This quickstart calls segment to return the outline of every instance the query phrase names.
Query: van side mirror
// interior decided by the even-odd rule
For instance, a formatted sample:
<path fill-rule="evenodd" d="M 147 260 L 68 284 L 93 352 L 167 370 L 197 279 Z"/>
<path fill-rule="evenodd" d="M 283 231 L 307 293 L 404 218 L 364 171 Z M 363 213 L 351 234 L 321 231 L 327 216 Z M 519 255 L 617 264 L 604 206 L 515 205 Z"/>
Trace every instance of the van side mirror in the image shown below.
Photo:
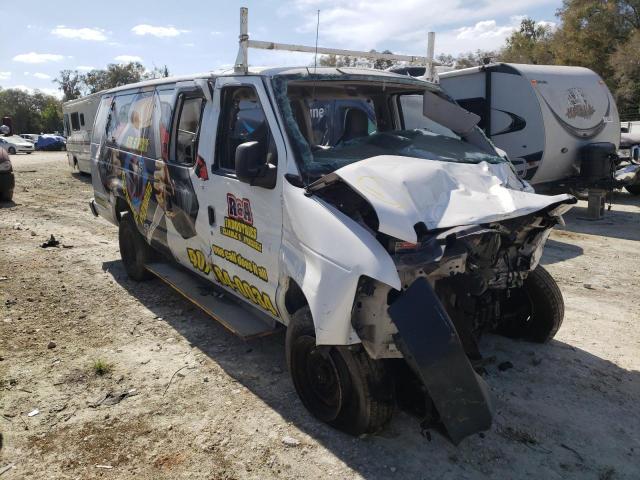
<path fill-rule="evenodd" d="M 265 188 L 275 188 L 276 176 L 277 169 L 274 165 L 268 164 L 264 149 L 260 143 L 256 141 L 251 141 L 240 144 L 236 149 L 235 156 L 235 169 L 238 180 L 253 186 L 259 186 Z"/>

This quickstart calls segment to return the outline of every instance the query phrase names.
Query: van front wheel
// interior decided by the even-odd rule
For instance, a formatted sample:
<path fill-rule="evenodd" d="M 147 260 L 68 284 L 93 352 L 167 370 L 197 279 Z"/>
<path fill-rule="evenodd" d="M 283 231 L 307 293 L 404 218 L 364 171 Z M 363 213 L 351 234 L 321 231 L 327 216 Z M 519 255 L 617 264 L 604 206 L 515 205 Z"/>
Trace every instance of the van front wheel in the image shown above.
<path fill-rule="evenodd" d="M 564 316 L 564 303 L 562 294 L 556 282 L 546 269 L 539 264 L 526 278 L 522 289 L 512 291 L 511 296 L 503 307 L 506 314 L 506 320 L 495 332 L 512 338 L 519 338 L 538 343 L 546 343 L 554 337 L 562 324 Z"/>
<path fill-rule="evenodd" d="M 145 265 L 153 260 L 155 253 L 151 247 L 145 240 L 140 233 L 131 214 L 127 213 L 122 216 L 119 226 L 119 244 L 122 261 L 129 278 L 136 281 L 143 281 L 154 277 L 146 268 Z"/>
<path fill-rule="evenodd" d="M 393 380 L 384 361 L 371 359 L 361 345 L 345 346 L 317 346 L 314 326 L 309 308 L 305 307 L 295 312 L 287 329 L 286 340 L 287 364 L 296 390 L 303 404 L 316 417 L 337 429 L 353 435 L 377 432 L 385 426 L 391 418 L 395 404 L 395 397 Z"/>

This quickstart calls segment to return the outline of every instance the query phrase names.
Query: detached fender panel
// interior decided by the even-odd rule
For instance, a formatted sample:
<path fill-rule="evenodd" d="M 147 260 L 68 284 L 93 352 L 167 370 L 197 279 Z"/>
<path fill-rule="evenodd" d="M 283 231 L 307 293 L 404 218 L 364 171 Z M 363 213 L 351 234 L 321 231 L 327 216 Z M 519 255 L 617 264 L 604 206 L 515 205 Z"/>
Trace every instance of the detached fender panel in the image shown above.
<path fill-rule="evenodd" d="M 392 304 L 388 311 L 399 332 L 394 339 L 408 364 L 420 378 L 436 408 L 443 424 L 453 443 L 458 444 L 464 437 L 489 429 L 492 422 L 492 409 L 488 389 L 484 380 L 475 373 L 469 361 L 453 324 L 433 289 L 425 278 L 419 278 Z"/>
<path fill-rule="evenodd" d="M 344 345 L 357 342 L 358 338 L 351 325 L 352 308 L 360 276 L 368 276 L 399 290 L 401 286 L 396 267 L 390 256 L 371 233 L 347 216 L 315 196 L 306 196 L 304 190 L 285 182 L 283 190 L 284 224 L 282 257 L 283 267 L 281 271 L 295 280 L 301 288 L 308 302 L 316 329 L 316 340 L 318 345 Z"/>

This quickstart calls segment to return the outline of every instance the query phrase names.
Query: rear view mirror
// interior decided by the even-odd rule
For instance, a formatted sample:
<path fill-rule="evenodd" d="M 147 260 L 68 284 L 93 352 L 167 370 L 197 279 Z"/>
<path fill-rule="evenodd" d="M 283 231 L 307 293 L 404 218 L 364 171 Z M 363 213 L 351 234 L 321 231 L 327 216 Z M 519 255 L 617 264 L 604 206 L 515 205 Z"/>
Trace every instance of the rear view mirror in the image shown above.
<path fill-rule="evenodd" d="M 473 130 L 480 120 L 479 116 L 466 110 L 455 103 L 439 96 L 432 92 L 426 90 L 423 95 L 423 115 L 428 118 L 448 128 L 457 134 L 464 136 Z"/>
<path fill-rule="evenodd" d="M 235 163 L 236 175 L 239 180 L 245 183 L 266 188 L 274 188 L 276 181 L 276 167 L 268 163 L 267 158 L 263 147 L 258 141 L 251 141 L 240 144 L 236 149 L 235 156 Z"/>

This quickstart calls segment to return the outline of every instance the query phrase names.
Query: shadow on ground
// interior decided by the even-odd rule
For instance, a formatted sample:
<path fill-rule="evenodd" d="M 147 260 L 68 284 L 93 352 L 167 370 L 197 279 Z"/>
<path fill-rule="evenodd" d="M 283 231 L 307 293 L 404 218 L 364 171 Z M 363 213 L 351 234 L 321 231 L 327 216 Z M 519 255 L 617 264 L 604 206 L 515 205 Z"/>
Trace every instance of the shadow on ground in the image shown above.
<path fill-rule="evenodd" d="M 19 205 L 13 201 L 7 201 L 9 202 L 4 201 L 0 201 L 0 209 L 9 208 L 15 207 Z"/>
<path fill-rule="evenodd" d="M 547 265 L 557 263 L 583 255 L 584 251 L 582 247 L 568 243 L 552 239 L 548 239 L 545 245 L 543 256 L 540 263 L 543 265 Z"/>
<path fill-rule="evenodd" d="M 563 230 L 577 233 L 603 236 L 631 240 L 640 240 L 640 210 L 636 212 L 623 210 L 619 206 L 636 206 L 640 209 L 640 197 L 627 194 L 623 192 L 617 192 L 614 198 L 614 202 L 611 211 L 606 211 L 604 217 L 599 220 L 589 220 L 586 206 L 574 206 L 564 217 L 566 223 L 566 227 L 555 227 L 559 230 Z"/>
<path fill-rule="evenodd" d="M 89 185 L 92 183 L 92 178 L 90 174 L 75 171 L 70 174 L 75 178 L 75 179 Z"/>
<path fill-rule="evenodd" d="M 640 372 L 626 370 L 608 361 L 559 341 L 541 345 L 490 336 L 482 338 L 481 349 L 486 357 L 495 357 L 488 365 L 485 379 L 491 389 L 495 410 L 493 426 L 488 433 L 467 438 L 457 448 L 435 431 L 430 439 L 422 436 L 417 420 L 398 411 L 388 428 L 378 436 L 356 439 L 336 431 L 311 417 L 299 400 L 287 375 L 283 333 L 245 342 L 234 336 L 159 280 L 137 283 L 129 280 L 120 261 L 103 262 L 103 268 L 133 297 L 169 324 L 179 334 L 222 367 L 229 376 L 242 384 L 289 422 L 312 437 L 366 479 L 388 479 L 394 474 L 402 478 L 508 478 L 533 476 L 540 478 L 604 478 L 634 478 L 640 461 L 640 441 L 636 433 L 640 418 L 637 406 L 640 402 Z M 497 366 L 506 361 L 512 362 L 513 368 L 503 371 Z"/>

